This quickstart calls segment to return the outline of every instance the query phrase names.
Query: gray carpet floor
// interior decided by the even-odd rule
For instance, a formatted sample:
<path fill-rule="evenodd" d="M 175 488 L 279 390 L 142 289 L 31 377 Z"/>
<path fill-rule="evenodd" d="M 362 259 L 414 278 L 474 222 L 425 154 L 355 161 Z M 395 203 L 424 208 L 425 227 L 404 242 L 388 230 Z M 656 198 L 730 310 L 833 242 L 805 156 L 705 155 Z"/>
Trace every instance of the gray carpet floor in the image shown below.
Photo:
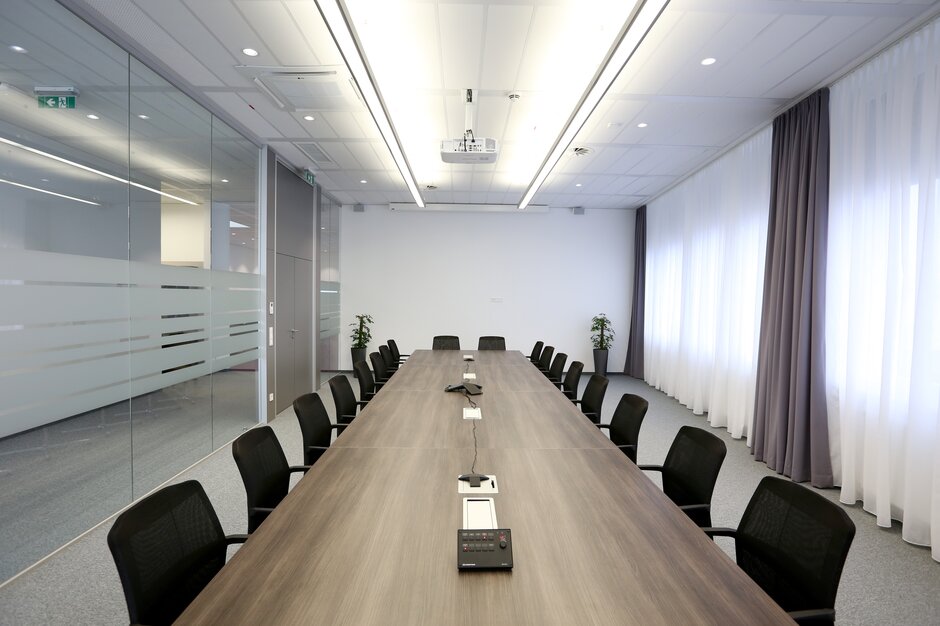
<path fill-rule="evenodd" d="M 940 624 L 940 565 L 931 559 L 929 550 L 903 542 L 898 523 L 891 529 L 878 528 L 873 517 L 857 506 L 845 507 L 858 529 L 843 575 L 836 605 L 839 624 Z M 0 624 L 127 624 L 127 614 L 119 580 L 105 542 L 111 521 L 107 521 L 0 588 Z M 604 422 L 608 420 L 622 392 L 638 393 L 649 400 L 650 408 L 640 436 L 638 459 L 639 463 L 661 463 L 678 429 L 685 424 L 708 428 L 704 419 L 640 381 L 621 376 L 612 376 L 604 408 Z M 764 464 L 754 461 L 743 440 L 732 440 L 723 429 L 712 430 L 727 442 L 728 453 L 715 490 L 712 507 L 714 525 L 735 526 L 759 479 L 773 474 Z M 241 533 L 246 527 L 243 486 L 227 445 L 176 479 L 197 479 L 204 485 L 227 533 Z M 301 463 L 299 428 L 291 411 L 285 411 L 271 422 L 292 465 Z M 320 394 L 332 415 L 332 400 L 325 386 Z M 838 502 L 838 490 L 820 490 L 826 497 Z M 730 540 L 719 539 L 719 544 L 732 554 Z"/>

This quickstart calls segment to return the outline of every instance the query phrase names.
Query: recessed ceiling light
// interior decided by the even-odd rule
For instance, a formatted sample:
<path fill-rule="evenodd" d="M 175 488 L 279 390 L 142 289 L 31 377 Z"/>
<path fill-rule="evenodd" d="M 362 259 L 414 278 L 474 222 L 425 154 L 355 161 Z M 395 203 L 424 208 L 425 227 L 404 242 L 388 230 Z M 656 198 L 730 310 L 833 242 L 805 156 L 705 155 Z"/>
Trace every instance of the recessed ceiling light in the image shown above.
<path fill-rule="evenodd" d="M 145 114 L 138 114 L 138 116 L 137 117 L 142 120 L 146 120 L 149 119 L 149 116 Z"/>
<path fill-rule="evenodd" d="M 582 184 L 580 183 L 576 183 L 575 186 L 578 187 L 582 187 Z"/>
<path fill-rule="evenodd" d="M 607 124 L 607 128 L 618 128 L 622 126 L 622 123 L 618 122 L 610 122 Z"/>
<path fill-rule="evenodd" d="M 643 122 L 639 123 L 637 125 L 638 128 L 645 128 L 649 125 L 647 123 Z"/>
<path fill-rule="evenodd" d="M 9 48 L 12 52 L 23 54 L 27 53 L 26 49 L 18 45 L 10 45 Z"/>
<path fill-rule="evenodd" d="M 366 184 L 367 182 L 367 180 L 363 179 L 362 178 L 359 182 L 362 184 Z"/>
<path fill-rule="evenodd" d="M 310 115 L 305 115 L 303 118 L 304 120 L 309 121 L 314 121 L 314 116 Z"/>
<path fill-rule="evenodd" d="M 713 64 L 716 62 L 716 58 L 709 57 L 704 59 L 699 63 L 704 66 L 708 66 Z"/>
<path fill-rule="evenodd" d="M 85 117 L 89 118 L 87 119 L 96 120 L 100 119 L 99 116 L 98 116 L 94 114 L 89 114 Z"/>
<path fill-rule="evenodd" d="M 229 181 L 229 179 L 223 178 L 221 180 L 222 183 L 228 183 Z"/>
<path fill-rule="evenodd" d="M 258 56 L 258 51 L 252 48 L 244 48 L 241 52 L 247 56 L 254 57 Z"/>
<path fill-rule="evenodd" d="M 49 179 L 45 178 L 40 178 L 41 182 L 49 182 Z"/>

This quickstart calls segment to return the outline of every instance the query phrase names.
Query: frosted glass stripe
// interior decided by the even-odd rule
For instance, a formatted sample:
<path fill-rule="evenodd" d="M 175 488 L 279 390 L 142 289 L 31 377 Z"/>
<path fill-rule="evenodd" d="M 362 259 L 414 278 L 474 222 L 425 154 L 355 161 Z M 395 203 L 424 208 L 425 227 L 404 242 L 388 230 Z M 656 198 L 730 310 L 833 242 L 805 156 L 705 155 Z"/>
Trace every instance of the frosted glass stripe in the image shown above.
<path fill-rule="evenodd" d="M 260 275 L 148 264 L 101 258 L 0 248 L 0 390 L 5 406 L 0 413 L 0 437 L 54 421 L 259 359 L 262 342 Z"/>

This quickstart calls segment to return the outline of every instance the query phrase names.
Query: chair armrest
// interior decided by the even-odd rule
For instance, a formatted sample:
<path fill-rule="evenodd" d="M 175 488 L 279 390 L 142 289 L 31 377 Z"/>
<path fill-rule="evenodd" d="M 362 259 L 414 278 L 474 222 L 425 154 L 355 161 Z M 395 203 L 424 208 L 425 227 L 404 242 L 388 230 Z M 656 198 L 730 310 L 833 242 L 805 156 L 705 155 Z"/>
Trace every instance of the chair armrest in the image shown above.
<path fill-rule="evenodd" d="M 680 510 L 688 512 L 688 511 L 703 510 L 710 510 L 710 504 L 691 504 L 689 505 L 681 505 L 678 507 Z"/>
<path fill-rule="evenodd" d="M 592 412 L 584 412 L 583 414 L 593 423 L 597 423 L 599 420 L 599 416 L 596 414 Z M 596 417 L 596 422 L 595 420 Z"/>
<path fill-rule="evenodd" d="M 336 430 L 337 432 L 337 436 L 339 436 L 348 425 L 349 424 L 331 424 L 331 429 Z"/>
<path fill-rule="evenodd" d="M 244 543 L 248 538 L 248 534 L 235 534 L 233 535 L 228 535 L 224 537 L 225 543 L 227 546 L 230 545 Z"/>
<path fill-rule="evenodd" d="M 576 405 L 581 403 L 581 400 L 576 398 L 571 398 L 571 401 Z"/>
<path fill-rule="evenodd" d="M 361 401 L 357 401 L 357 405 L 360 407 L 364 407 L 368 404 L 368 400 L 359 400 Z"/>
<path fill-rule="evenodd" d="M 608 429 L 608 431 L 611 427 L 611 425 L 609 424 L 595 424 L 596 427 L 600 429 Z"/>
<path fill-rule="evenodd" d="M 342 424 L 347 425 L 355 419 L 356 415 L 343 415 L 337 417 L 338 422 Z"/>
<path fill-rule="evenodd" d="M 310 468 L 312 466 L 292 466 L 288 468 L 291 473 L 299 472 L 303 472 L 306 473 Z"/>
<path fill-rule="evenodd" d="M 734 538 L 737 534 L 737 530 L 735 529 L 724 527 L 702 527 L 703 532 L 708 536 L 712 538 L 717 536 Z"/>
<path fill-rule="evenodd" d="M 631 449 L 636 450 L 636 445 L 632 444 L 619 444 L 618 443 L 617 448 L 622 450 L 627 449 Z"/>
<path fill-rule="evenodd" d="M 550 380 L 552 383 L 560 388 L 563 386 L 563 382 L 554 380 Z"/>
<path fill-rule="evenodd" d="M 830 624 L 835 621 L 835 609 L 812 609 L 810 610 L 791 611 L 787 614 L 799 624 L 806 624 L 823 623 Z"/>
<path fill-rule="evenodd" d="M 307 450 L 316 450 L 325 451 L 329 449 L 329 447 L 319 446 L 308 446 Z"/>
<path fill-rule="evenodd" d="M 639 469 L 643 470 L 652 471 L 656 471 L 663 472 L 663 466 L 659 465 L 638 465 Z"/>

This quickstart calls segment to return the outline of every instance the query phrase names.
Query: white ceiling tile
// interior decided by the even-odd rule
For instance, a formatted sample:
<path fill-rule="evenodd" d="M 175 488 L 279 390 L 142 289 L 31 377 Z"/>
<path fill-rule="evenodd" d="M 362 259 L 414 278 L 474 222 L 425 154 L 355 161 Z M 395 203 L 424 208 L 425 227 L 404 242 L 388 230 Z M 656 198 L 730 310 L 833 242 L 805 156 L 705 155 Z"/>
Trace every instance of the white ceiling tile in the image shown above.
<path fill-rule="evenodd" d="M 480 74 L 481 51 L 484 40 L 485 7 L 481 5 L 447 3 L 438 5 L 439 21 L 440 52 L 444 89 L 453 89 L 479 88 Z"/>
<path fill-rule="evenodd" d="M 485 39 L 483 47 L 483 69 L 480 89 L 502 91 L 516 89 L 516 81 L 526 42 L 526 35 L 534 8 L 529 5 L 489 5 L 487 9 L 487 15 Z"/>
<path fill-rule="evenodd" d="M 236 6 L 264 44 L 274 58 L 267 62 L 257 57 L 247 64 L 297 66 L 319 64 L 308 43 L 308 39 L 301 29 L 301 24 L 297 23 L 283 2 L 271 1 L 264 2 L 237 0 Z"/>

